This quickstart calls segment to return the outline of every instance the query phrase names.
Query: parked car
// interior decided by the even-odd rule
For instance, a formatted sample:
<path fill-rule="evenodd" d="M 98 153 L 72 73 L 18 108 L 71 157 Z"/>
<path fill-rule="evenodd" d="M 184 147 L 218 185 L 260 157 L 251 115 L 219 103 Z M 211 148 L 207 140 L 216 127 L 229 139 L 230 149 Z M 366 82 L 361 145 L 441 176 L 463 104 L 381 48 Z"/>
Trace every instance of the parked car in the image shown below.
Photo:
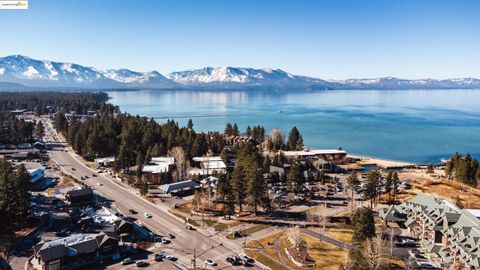
<path fill-rule="evenodd" d="M 230 256 L 226 258 L 226 260 L 229 264 L 233 265 L 237 262 L 236 261 L 235 257 Z"/>
<path fill-rule="evenodd" d="M 186 227 L 186 229 L 190 230 L 194 230 L 194 228 L 190 225 L 187 224 Z"/>
<path fill-rule="evenodd" d="M 207 259 L 205 262 L 206 265 L 212 266 L 216 266 L 218 264 L 216 262 L 210 259 Z"/>
<path fill-rule="evenodd" d="M 144 216 L 147 218 L 152 218 L 152 216 L 148 213 L 144 213 Z"/>
<path fill-rule="evenodd" d="M 137 263 L 136 261 L 136 266 L 139 267 L 145 267 L 149 265 L 147 262 L 143 261 L 138 261 Z"/>
<path fill-rule="evenodd" d="M 133 261 L 131 258 L 128 258 L 124 259 L 121 263 L 121 265 L 126 265 L 134 263 L 134 259 Z"/>
<path fill-rule="evenodd" d="M 130 214 L 137 214 L 138 212 L 133 209 L 130 209 L 128 210 Z"/>
<path fill-rule="evenodd" d="M 239 257 L 241 258 L 244 263 L 248 263 L 249 264 L 254 263 L 254 260 L 248 256 L 244 254 L 240 254 Z"/>
<path fill-rule="evenodd" d="M 168 234 L 171 239 L 175 239 L 175 235 L 174 235 L 171 233 Z"/>
<path fill-rule="evenodd" d="M 164 260 L 165 259 L 165 255 L 163 254 L 155 254 L 154 259 L 155 261 L 160 262 Z"/>
<path fill-rule="evenodd" d="M 171 243 L 171 240 L 165 237 L 162 237 L 161 240 L 162 245 L 163 244 L 167 244 Z"/>
<path fill-rule="evenodd" d="M 177 261 L 178 260 L 175 256 L 169 255 L 168 254 L 165 258 L 171 261 Z"/>

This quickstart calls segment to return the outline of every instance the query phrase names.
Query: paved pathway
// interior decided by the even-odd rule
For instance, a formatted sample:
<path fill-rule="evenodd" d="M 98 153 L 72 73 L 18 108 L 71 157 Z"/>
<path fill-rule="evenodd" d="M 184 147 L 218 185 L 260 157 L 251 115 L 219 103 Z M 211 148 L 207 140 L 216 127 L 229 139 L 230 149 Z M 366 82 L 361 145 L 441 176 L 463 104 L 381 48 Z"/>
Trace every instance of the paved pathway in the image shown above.
<path fill-rule="evenodd" d="M 307 228 L 301 228 L 300 230 L 304 233 L 316 238 L 322 241 L 329 243 L 338 247 L 344 250 L 347 250 L 352 249 L 352 245 L 338 240 L 319 233 L 311 230 Z"/>

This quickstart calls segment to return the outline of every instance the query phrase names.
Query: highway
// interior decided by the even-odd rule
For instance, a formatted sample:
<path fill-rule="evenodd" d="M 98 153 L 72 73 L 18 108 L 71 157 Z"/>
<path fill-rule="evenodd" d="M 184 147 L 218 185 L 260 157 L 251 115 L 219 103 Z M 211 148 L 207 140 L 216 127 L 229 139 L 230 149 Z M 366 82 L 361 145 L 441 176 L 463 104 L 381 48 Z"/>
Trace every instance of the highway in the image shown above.
<path fill-rule="evenodd" d="M 125 187 L 108 175 L 104 173 L 100 174 L 84 164 L 76 154 L 71 150 L 66 147 L 58 147 L 48 151 L 51 160 L 57 164 L 62 172 L 73 176 L 78 179 L 82 176 L 89 176 L 83 182 L 94 189 L 96 193 L 112 201 L 118 210 L 123 214 L 128 215 L 128 209 L 134 209 L 139 213 L 135 215 L 129 215 L 136 218 L 138 223 L 144 225 L 154 232 L 161 235 L 167 235 L 170 233 L 176 235 L 171 244 L 162 245 L 159 249 L 179 258 L 179 262 L 191 268 L 194 248 L 197 254 L 204 253 L 197 257 L 196 266 L 200 267 L 204 265 L 204 261 L 208 259 L 214 259 L 219 265 L 214 268 L 223 269 L 240 269 L 245 267 L 231 266 L 226 264 L 225 257 L 238 254 L 242 252 L 242 248 L 236 244 L 219 235 L 208 236 L 199 231 L 186 229 L 184 222 L 179 218 L 168 212 L 168 206 L 161 204 L 153 204 L 134 192 L 131 188 Z M 57 143 L 66 145 L 61 139 L 52 126 L 52 122 L 46 118 L 41 119 L 45 124 L 45 139 L 47 143 Z M 152 215 L 151 219 L 144 217 L 144 213 L 148 213 Z M 247 269 L 263 269 L 256 265 Z M 95 172 L 96 176 L 92 177 Z"/>

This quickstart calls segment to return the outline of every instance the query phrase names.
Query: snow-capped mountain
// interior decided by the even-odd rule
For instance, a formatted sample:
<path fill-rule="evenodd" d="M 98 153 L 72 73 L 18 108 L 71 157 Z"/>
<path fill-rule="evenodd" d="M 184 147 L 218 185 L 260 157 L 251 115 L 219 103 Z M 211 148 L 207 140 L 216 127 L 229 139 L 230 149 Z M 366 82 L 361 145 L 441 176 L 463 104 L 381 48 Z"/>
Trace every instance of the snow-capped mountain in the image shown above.
<path fill-rule="evenodd" d="M 331 87 L 335 89 L 452 89 L 459 88 L 463 89 L 467 88 L 480 88 L 480 80 L 473 78 L 458 78 L 441 80 L 429 79 L 421 79 L 413 80 L 401 79 L 393 77 L 382 77 L 384 78 L 366 79 L 331 80 Z"/>
<path fill-rule="evenodd" d="M 173 86 L 176 84 L 158 72 L 157 71 L 145 72 L 137 72 L 126 69 L 120 69 L 118 70 L 114 70 L 98 71 L 105 77 L 117 82 L 139 87 L 143 86 L 154 87 L 161 87 Z"/>
<path fill-rule="evenodd" d="M 183 71 L 170 73 L 166 76 L 173 81 L 185 86 L 231 88 L 253 87 L 257 88 L 261 87 L 272 88 L 302 88 L 309 87 L 316 84 L 325 84 L 325 81 L 318 79 L 293 75 L 282 70 L 278 69 L 260 69 L 237 67 L 208 67 L 200 69 Z"/>
<path fill-rule="evenodd" d="M 279 69 L 275 70 L 269 69 L 238 68 L 232 67 L 220 67 L 216 68 L 208 67 L 200 69 L 183 71 L 170 73 L 168 77 L 176 82 L 188 85 L 218 83 L 246 83 L 270 81 L 276 81 L 280 80 L 285 81 L 290 81 L 295 80 L 294 76 Z"/>
<path fill-rule="evenodd" d="M 390 77 L 369 79 L 325 80 L 291 74 L 279 69 L 262 69 L 231 67 L 208 67 L 200 69 L 174 72 L 164 76 L 157 71 L 145 72 L 139 72 L 126 69 L 118 69 L 102 70 L 75 64 L 33 59 L 22 55 L 13 55 L 0 58 L 0 89 L 19 89 L 23 87 L 43 88 L 54 87 L 102 89 L 123 88 L 165 89 L 179 88 L 200 89 L 253 89 L 298 90 L 341 89 L 436 89 L 473 88 L 480 89 L 480 80 L 473 78 L 464 78 L 440 80 L 429 79 L 409 80 Z"/>
<path fill-rule="evenodd" d="M 143 73 L 131 71 L 126 69 L 114 70 L 100 70 L 95 68 L 82 66 L 77 64 L 48 61 L 49 60 L 38 60 L 20 55 L 14 55 L 0 58 L 0 82 L 8 82 L 19 83 L 26 86 L 33 87 L 70 87 L 93 88 L 113 88 L 144 87 L 168 87 L 175 84 L 156 71 Z"/>

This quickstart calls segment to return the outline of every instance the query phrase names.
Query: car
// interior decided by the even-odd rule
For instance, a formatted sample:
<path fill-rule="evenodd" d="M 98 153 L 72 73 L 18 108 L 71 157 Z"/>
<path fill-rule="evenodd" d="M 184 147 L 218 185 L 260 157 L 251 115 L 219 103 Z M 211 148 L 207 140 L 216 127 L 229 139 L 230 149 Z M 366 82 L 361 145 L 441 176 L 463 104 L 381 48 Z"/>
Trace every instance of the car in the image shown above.
<path fill-rule="evenodd" d="M 134 263 L 134 259 L 133 261 L 131 258 L 128 258 L 124 259 L 121 263 L 121 265 L 126 265 Z"/>
<path fill-rule="evenodd" d="M 136 266 L 139 267 L 145 267 L 149 265 L 147 262 L 143 261 L 138 261 L 137 263 L 136 261 Z"/>
<path fill-rule="evenodd" d="M 152 218 L 152 216 L 148 213 L 144 213 L 144 216 L 147 218 Z"/>
<path fill-rule="evenodd" d="M 97 176 L 94 172 L 92 175 L 92 177 L 96 177 Z"/>
<path fill-rule="evenodd" d="M 190 230 L 194 230 L 194 228 L 190 225 L 186 225 L 186 229 Z"/>
<path fill-rule="evenodd" d="M 233 265 L 237 262 L 236 261 L 235 257 L 230 256 L 226 258 L 226 260 L 229 264 Z"/>
<path fill-rule="evenodd" d="M 155 254 L 154 259 L 155 261 L 160 262 L 164 260 L 165 259 L 165 255 L 163 254 Z"/>
<path fill-rule="evenodd" d="M 133 209 L 130 209 L 128 210 L 130 214 L 137 214 L 138 212 L 137 211 Z"/>
<path fill-rule="evenodd" d="M 205 262 L 206 265 L 212 266 L 216 266 L 218 264 L 216 262 L 210 259 L 207 259 Z"/>
<path fill-rule="evenodd" d="M 103 184 L 99 182 L 96 184 L 99 186 L 103 186 Z"/>
<path fill-rule="evenodd" d="M 170 255 L 166 255 L 168 256 L 165 256 L 165 258 L 171 261 L 177 261 L 178 259 L 174 256 Z"/>
<path fill-rule="evenodd" d="M 167 244 L 171 243 L 171 240 L 165 237 L 162 237 L 161 240 L 162 245 L 163 244 Z"/>
<path fill-rule="evenodd" d="M 240 254 L 239 256 L 241 260 L 245 263 L 254 263 L 254 260 L 248 256 L 244 254 Z"/>
<path fill-rule="evenodd" d="M 175 239 L 175 235 L 174 235 L 171 233 L 168 234 L 171 239 Z"/>

